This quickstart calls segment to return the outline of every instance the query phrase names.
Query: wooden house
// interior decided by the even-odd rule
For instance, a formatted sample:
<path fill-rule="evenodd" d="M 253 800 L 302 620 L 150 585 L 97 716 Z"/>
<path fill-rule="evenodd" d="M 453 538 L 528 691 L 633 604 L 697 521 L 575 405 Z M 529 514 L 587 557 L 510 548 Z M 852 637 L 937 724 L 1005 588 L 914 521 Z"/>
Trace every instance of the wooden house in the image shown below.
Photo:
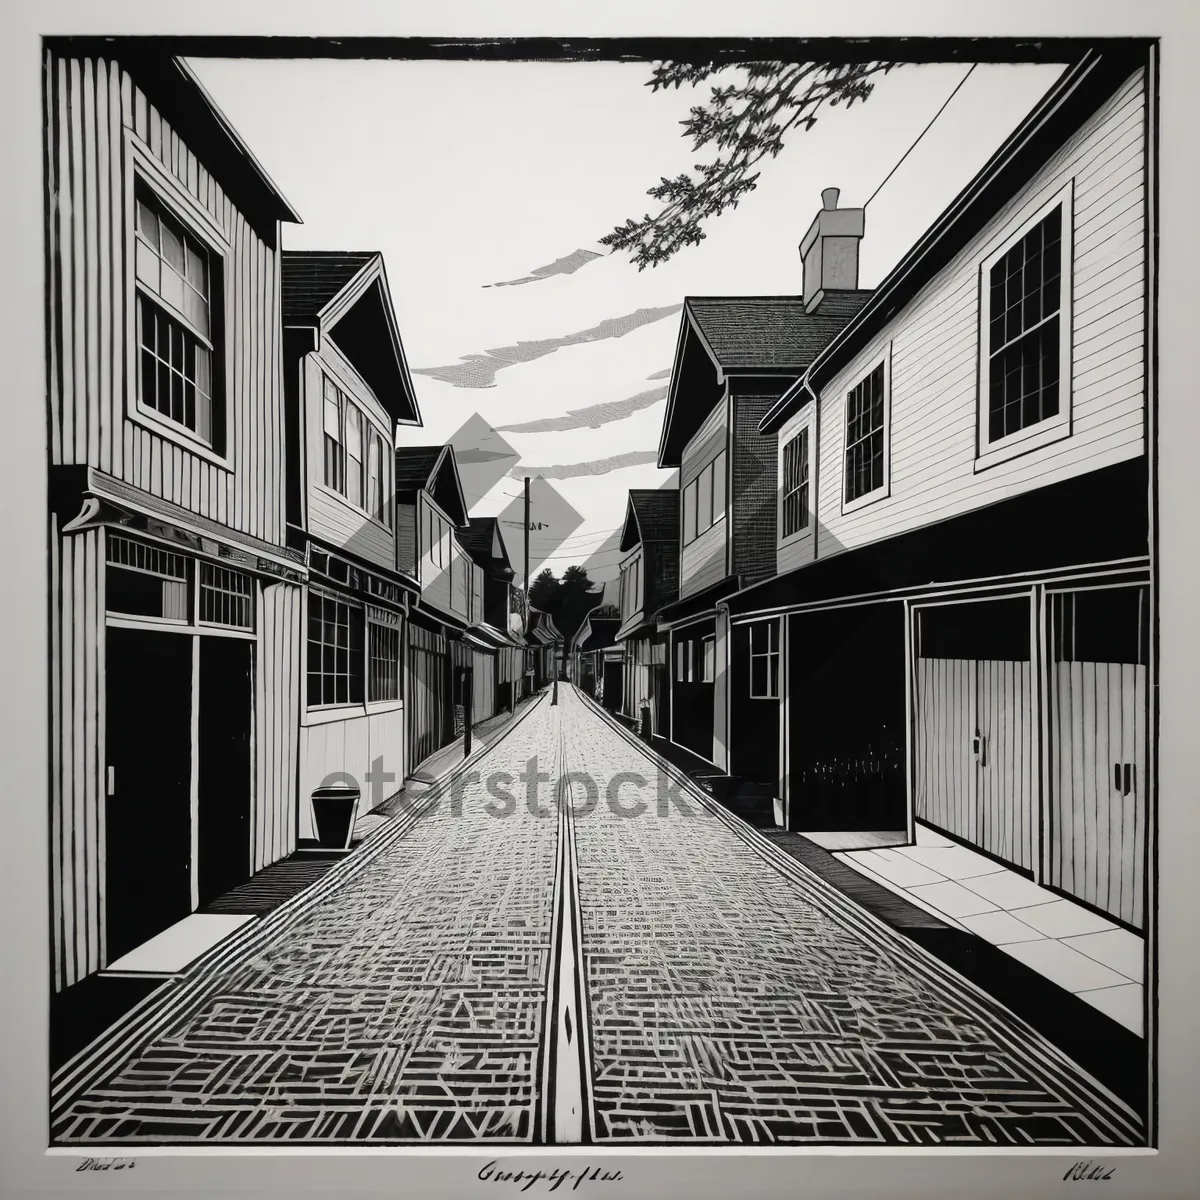
<path fill-rule="evenodd" d="M 285 492 L 290 543 L 305 554 L 310 576 L 304 596 L 304 676 L 299 735 L 299 832 L 302 840 L 318 837 L 311 801 L 314 790 L 341 783 L 360 789 L 360 813 L 380 804 L 398 789 L 407 772 L 403 682 L 405 615 L 416 585 L 398 573 L 396 560 L 394 450 L 398 426 L 420 424 L 417 403 L 397 327 L 382 257 L 378 252 L 284 251 L 282 258 L 282 303 L 288 468 Z"/>
<path fill-rule="evenodd" d="M 1154 51 L 1100 48 L 1076 61 L 761 424 L 779 439 L 782 509 L 792 514 L 777 540 L 778 576 L 727 601 L 734 629 L 777 656 L 781 817 L 797 830 L 898 830 L 910 840 L 916 820 L 1137 931 L 1146 929 L 1153 788 L 1152 729 L 1154 678 L 1151 536 L 1154 307 Z"/>
<path fill-rule="evenodd" d="M 52 38 L 44 50 L 50 569 L 50 822 L 52 977 L 56 992 L 113 963 L 296 848 L 298 698 L 303 682 L 299 646 L 306 564 L 288 544 L 284 496 L 287 473 L 280 309 L 280 226 L 298 217 L 184 63 L 144 43 Z"/>

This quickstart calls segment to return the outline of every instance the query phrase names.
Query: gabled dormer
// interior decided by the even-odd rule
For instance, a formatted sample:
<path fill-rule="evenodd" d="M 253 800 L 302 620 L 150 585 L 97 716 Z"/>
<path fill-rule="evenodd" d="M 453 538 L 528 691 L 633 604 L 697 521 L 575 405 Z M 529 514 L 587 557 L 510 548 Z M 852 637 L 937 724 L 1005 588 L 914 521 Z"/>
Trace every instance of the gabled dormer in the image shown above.
<path fill-rule="evenodd" d="M 397 549 L 396 569 L 418 582 L 423 602 L 469 623 L 474 620 L 473 599 L 482 592 L 482 583 L 474 578 L 477 569 L 458 535 L 469 527 L 468 508 L 451 445 L 402 447 L 395 452 Z"/>
<path fill-rule="evenodd" d="M 622 555 L 619 586 L 620 637 L 624 640 L 652 621 L 655 613 L 662 607 L 677 598 L 679 571 L 679 491 L 673 487 L 657 489 L 634 489 L 629 492 L 626 516 L 619 545 Z"/>
<path fill-rule="evenodd" d="M 421 423 L 416 398 L 396 323 L 381 254 L 374 252 L 284 251 L 282 257 L 282 314 L 284 330 L 286 413 L 288 441 L 287 507 L 289 525 L 325 545 L 347 550 L 357 557 L 390 568 L 395 566 L 393 453 L 397 426 Z"/>

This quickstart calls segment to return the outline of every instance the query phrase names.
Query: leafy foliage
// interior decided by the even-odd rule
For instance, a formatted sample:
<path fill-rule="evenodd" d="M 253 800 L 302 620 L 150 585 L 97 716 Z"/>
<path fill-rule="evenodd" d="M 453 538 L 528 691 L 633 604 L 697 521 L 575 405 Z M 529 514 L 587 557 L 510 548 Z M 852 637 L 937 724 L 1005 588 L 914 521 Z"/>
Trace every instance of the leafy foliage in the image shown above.
<path fill-rule="evenodd" d="M 702 223 L 732 208 L 757 185 L 761 160 L 778 156 L 791 129 L 812 129 L 822 108 L 867 100 L 874 87 L 874 78 L 898 65 L 888 62 L 845 64 L 750 62 L 735 68 L 745 76 L 745 83 L 713 86 L 707 105 L 693 107 L 688 118 L 681 123 L 695 151 L 710 146 L 718 152 L 711 162 L 695 164 L 694 173 L 662 179 L 646 193 L 663 204 L 658 214 L 629 220 L 599 240 L 613 251 L 629 251 L 639 270 L 668 261 L 682 247 L 699 244 L 706 236 Z M 713 63 L 701 64 L 666 61 L 655 66 L 647 85 L 654 91 L 698 85 L 731 68 Z"/>
<path fill-rule="evenodd" d="M 566 568 L 560 580 L 550 568 L 544 568 L 534 580 L 530 588 L 530 602 L 532 606 L 549 613 L 566 641 L 576 632 L 586 616 L 596 605 L 597 595 L 591 590 L 592 584 L 584 567 L 573 565 Z"/>

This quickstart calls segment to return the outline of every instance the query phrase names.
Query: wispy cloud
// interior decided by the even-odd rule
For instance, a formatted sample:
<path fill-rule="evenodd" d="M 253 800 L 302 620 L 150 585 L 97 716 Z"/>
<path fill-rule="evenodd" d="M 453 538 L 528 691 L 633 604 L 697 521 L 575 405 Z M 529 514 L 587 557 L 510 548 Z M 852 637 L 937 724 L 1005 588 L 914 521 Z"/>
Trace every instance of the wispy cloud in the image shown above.
<path fill-rule="evenodd" d="M 665 368 L 647 377 L 649 381 L 669 378 L 671 374 L 671 368 Z"/>
<path fill-rule="evenodd" d="M 606 474 L 616 470 L 657 461 L 658 456 L 656 451 L 631 451 L 615 456 L 575 463 L 533 467 L 519 466 L 510 471 L 512 476 L 539 475 L 547 479 L 561 479 L 581 476 Z"/>
<path fill-rule="evenodd" d="M 543 281 L 558 275 L 569 275 L 598 258 L 603 257 L 598 253 L 583 249 L 578 249 L 570 254 L 550 264 L 532 269 L 529 275 L 521 278 L 482 285 L 486 287 L 497 287 L 518 286 L 530 283 Z"/>
<path fill-rule="evenodd" d="M 591 328 L 559 337 L 518 343 L 514 346 L 488 350 L 482 354 L 466 354 L 458 363 L 435 367 L 413 369 L 413 373 L 427 375 L 461 388 L 485 388 L 495 386 L 495 374 L 503 368 L 541 358 L 566 347 L 622 337 L 645 325 L 656 322 L 681 311 L 682 303 L 665 307 L 639 309 L 630 314 L 604 320 Z"/>
<path fill-rule="evenodd" d="M 646 391 L 618 401 L 604 402 L 569 411 L 564 415 L 534 420 L 513 425 L 497 427 L 500 431 L 509 432 L 532 433 L 563 431 L 585 428 L 598 428 L 608 423 L 624 419 L 636 412 L 649 407 L 666 397 L 667 388 L 663 387 Z"/>

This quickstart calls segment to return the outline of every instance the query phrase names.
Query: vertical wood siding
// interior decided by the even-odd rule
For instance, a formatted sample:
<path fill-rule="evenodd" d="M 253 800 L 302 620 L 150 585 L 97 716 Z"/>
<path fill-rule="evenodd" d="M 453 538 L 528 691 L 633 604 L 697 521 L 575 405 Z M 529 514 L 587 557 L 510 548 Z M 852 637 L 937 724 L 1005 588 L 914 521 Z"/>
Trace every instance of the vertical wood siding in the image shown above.
<path fill-rule="evenodd" d="M 1061 662 L 1052 664 L 1050 710 L 1051 743 L 1050 883 L 1133 927 L 1144 928 L 1143 897 L 1146 825 L 1146 755 L 1147 667 L 1129 663 Z M 1114 765 L 1131 764 L 1130 792 L 1116 786 Z"/>
<path fill-rule="evenodd" d="M 51 682 L 51 855 L 52 943 L 55 988 L 61 990 L 104 965 L 103 890 L 104 819 L 103 752 L 104 661 L 105 657 L 103 535 L 96 529 L 62 539 L 51 521 L 51 661 L 54 666 Z"/>
<path fill-rule="evenodd" d="M 479 722 L 494 715 L 496 707 L 497 665 L 496 655 L 475 651 L 472 660 L 472 722 Z"/>
<path fill-rule="evenodd" d="M 235 529 L 279 545 L 284 539 L 284 443 L 278 254 L 258 237 L 221 189 L 116 62 L 47 55 L 45 84 L 49 210 L 48 247 L 50 452 L 52 464 L 86 464 Z M 133 267 L 133 168 L 123 142 L 130 130 L 220 228 L 232 248 L 224 263 L 225 392 L 227 400 L 226 467 L 219 466 L 133 419 L 138 378 Z"/>
<path fill-rule="evenodd" d="M 260 594 L 255 692 L 255 780 L 252 860 L 255 871 L 290 854 L 296 847 L 296 828 L 299 719 L 303 684 L 300 649 L 302 632 L 301 587 L 281 583 L 264 585 Z"/>
<path fill-rule="evenodd" d="M 1145 105 L 1143 73 L 1139 71 L 1052 159 L 1021 192 L 821 394 L 818 553 L 823 557 L 1144 453 L 1144 291 Z M 1026 213 L 1074 179 L 1072 431 L 1069 437 L 975 473 L 979 265 L 1000 238 L 1018 227 Z M 891 496 L 847 514 L 841 512 L 846 391 L 890 339 L 892 343 L 891 448 Z"/>

